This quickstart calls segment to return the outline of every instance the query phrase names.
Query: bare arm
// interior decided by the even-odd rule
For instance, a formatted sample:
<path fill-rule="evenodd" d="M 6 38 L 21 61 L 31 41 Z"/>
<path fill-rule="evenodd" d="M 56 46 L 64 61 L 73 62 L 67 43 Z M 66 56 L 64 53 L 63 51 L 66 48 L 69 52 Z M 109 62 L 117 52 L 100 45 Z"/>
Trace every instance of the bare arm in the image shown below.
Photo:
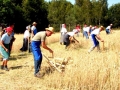
<path fill-rule="evenodd" d="M 52 53 L 52 59 L 54 57 L 53 52 L 49 47 L 48 48 L 46 44 L 44 40 L 43 42 L 42 40 L 41 45 L 44 49 L 49 50 L 50 53 Z"/>
<path fill-rule="evenodd" d="M 2 31 L 0 35 L 2 38 L 2 36 L 4 33 L 4 31 Z"/>
<path fill-rule="evenodd" d="M 110 27 L 110 33 L 113 33 L 113 31 Z"/>
<path fill-rule="evenodd" d="M 5 50 L 6 51 L 8 52 L 8 50 L 4 45 L 3 43 L 5 42 L 1 41 L 0 40 L 0 44 Z"/>
<path fill-rule="evenodd" d="M 49 50 L 50 53 L 53 53 L 53 51 L 48 47 L 47 46 L 44 40 L 43 42 L 42 40 L 41 44 L 43 48 Z"/>
<path fill-rule="evenodd" d="M 33 30 L 31 30 L 31 36 L 33 39 L 34 35 Z"/>
<path fill-rule="evenodd" d="M 98 39 L 102 42 L 104 42 L 104 40 L 101 40 L 103 39 L 99 36 L 101 35 L 96 35 L 97 39 Z"/>
<path fill-rule="evenodd" d="M 80 42 L 76 39 L 75 38 L 73 35 L 73 39 L 77 41 L 78 43 Z"/>

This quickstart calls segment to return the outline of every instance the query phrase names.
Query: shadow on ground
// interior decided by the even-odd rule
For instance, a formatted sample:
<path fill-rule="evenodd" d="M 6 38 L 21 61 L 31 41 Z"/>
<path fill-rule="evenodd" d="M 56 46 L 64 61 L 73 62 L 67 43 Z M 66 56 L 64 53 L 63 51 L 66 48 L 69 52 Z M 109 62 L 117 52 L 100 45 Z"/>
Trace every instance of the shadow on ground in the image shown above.
<path fill-rule="evenodd" d="M 0 74 L 4 74 L 4 72 L 0 72 Z"/>
<path fill-rule="evenodd" d="M 31 55 L 31 53 L 21 52 L 23 53 L 15 54 L 11 54 L 10 58 L 8 59 L 11 60 L 15 60 L 19 59 L 26 58 L 30 55 Z"/>
<path fill-rule="evenodd" d="M 52 67 L 48 66 L 49 67 L 45 66 L 43 66 L 42 65 L 41 70 L 40 72 L 48 75 L 54 72 L 56 70 Z"/>
<path fill-rule="evenodd" d="M 13 70 L 16 69 L 20 69 L 24 66 L 13 66 L 15 67 L 11 67 L 9 68 Z"/>

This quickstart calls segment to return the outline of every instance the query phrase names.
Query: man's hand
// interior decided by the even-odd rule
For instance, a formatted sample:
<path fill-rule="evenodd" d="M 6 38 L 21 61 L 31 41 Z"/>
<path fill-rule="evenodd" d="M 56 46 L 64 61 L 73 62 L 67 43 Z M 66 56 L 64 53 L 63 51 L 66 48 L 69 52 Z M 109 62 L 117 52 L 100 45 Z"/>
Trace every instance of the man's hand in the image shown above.
<path fill-rule="evenodd" d="M 53 52 L 50 48 L 49 51 L 50 53 L 54 53 Z"/>
<path fill-rule="evenodd" d="M 104 42 L 104 40 L 101 40 L 101 42 Z"/>
<path fill-rule="evenodd" d="M 5 51 L 8 52 L 8 50 L 9 49 L 5 48 Z"/>
<path fill-rule="evenodd" d="M 50 53 L 53 55 L 48 58 L 54 58 L 53 52 L 54 51 L 50 50 Z"/>

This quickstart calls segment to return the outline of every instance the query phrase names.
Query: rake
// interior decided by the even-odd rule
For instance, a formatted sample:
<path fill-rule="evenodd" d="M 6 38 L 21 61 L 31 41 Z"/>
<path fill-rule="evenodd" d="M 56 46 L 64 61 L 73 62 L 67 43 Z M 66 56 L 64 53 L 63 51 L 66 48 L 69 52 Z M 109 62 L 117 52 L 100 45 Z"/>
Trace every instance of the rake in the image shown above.
<path fill-rule="evenodd" d="M 56 66 L 50 59 L 49 61 L 49 58 L 43 54 L 43 56 L 47 59 L 47 63 L 52 67 L 54 67 L 57 71 L 61 73 L 62 71 L 58 68 Z"/>

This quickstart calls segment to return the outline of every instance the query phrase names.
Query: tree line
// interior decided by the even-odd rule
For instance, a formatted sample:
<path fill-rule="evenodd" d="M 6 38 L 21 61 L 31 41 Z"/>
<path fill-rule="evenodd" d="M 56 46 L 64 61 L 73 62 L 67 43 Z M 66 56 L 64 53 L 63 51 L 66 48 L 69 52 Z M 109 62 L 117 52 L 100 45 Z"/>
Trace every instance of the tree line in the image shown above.
<path fill-rule="evenodd" d="M 53 26 L 54 27 L 56 32 L 60 30 L 60 24 L 65 23 L 68 27 L 69 25 L 69 30 L 74 28 L 76 24 L 80 24 L 82 27 L 84 24 L 91 25 L 96 25 L 100 26 L 101 25 L 106 26 L 110 24 L 111 23 L 113 23 L 113 27 L 118 28 L 119 28 L 120 24 L 120 3 L 115 4 L 110 7 L 108 7 L 108 1 L 106 0 L 75 0 L 75 4 L 74 5 L 70 2 L 65 0 L 52 0 L 48 2 L 47 2 L 44 0 L 0 0 L 0 23 L 3 24 L 7 24 L 11 22 L 14 22 L 15 24 L 15 32 L 18 33 L 23 33 L 25 30 L 26 25 L 32 24 L 34 21 L 38 23 L 37 25 L 38 31 L 42 31 L 45 28 L 49 26 Z"/>

